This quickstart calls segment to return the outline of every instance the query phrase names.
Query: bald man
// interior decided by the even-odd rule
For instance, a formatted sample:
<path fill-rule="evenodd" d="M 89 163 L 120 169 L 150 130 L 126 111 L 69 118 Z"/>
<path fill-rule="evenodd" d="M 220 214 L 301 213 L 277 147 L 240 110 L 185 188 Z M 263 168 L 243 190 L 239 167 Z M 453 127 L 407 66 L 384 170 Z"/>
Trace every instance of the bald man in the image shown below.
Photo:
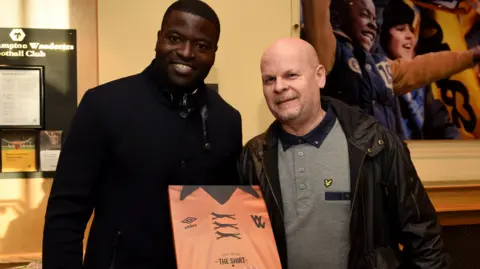
<path fill-rule="evenodd" d="M 266 132 L 255 137 L 246 144 L 239 161 L 239 172 L 244 183 L 262 186 L 283 268 L 302 269 L 334 268 L 339 269 L 392 268 L 447 268 L 450 259 L 443 253 L 443 243 L 440 235 L 441 229 L 433 206 L 423 187 L 410 158 L 406 145 L 371 116 L 332 98 L 320 97 L 319 88 L 323 88 L 326 82 L 324 66 L 318 62 L 315 51 L 311 45 L 299 39 L 280 39 L 267 49 L 261 59 L 261 71 L 264 95 L 269 109 L 276 119 Z M 403 245 L 403 252 L 399 248 L 399 244 Z"/>

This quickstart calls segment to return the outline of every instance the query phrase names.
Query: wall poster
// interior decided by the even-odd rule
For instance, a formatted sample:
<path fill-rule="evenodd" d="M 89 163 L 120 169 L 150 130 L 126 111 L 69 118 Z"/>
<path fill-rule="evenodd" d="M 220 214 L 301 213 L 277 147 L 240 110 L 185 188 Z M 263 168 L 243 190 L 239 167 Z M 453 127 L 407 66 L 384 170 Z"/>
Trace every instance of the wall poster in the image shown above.
<path fill-rule="evenodd" d="M 355 30 L 347 28 L 357 28 L 353 22 L 361 23 L 365 16 L 376 18 L 376 25 L 370 25 L 369 35 L 374 45 L 368 52 L 376 57 L 383 57 L 393 61 L 412 60 L 430 53 L 446 51 L 466 51 L 480 45 L 480 2 L 468 0 L 357 0 L 349 1 L 350 7 L 338 8 L 343 1 L 330 0 L 331 27 L 336 30 L 338 42 L 340 33 L 361 44 L 361 33 L 356 34 Z M 476 139 L 480 138 L 480 69 L 478 65 L 473 68 L 468 69 L 403 94 L 395 96 L 399 103 L 400 113 L 397 117 L 402 132 L 407 140 L 419 140 Z M 356 3 L 369 6 L 368 13 L 354 12 Z M 301 10 L 301 37 L 305 39 L 305 28 L 303 19 L 305 14 Z M 312 31 L 323 31 L 326 26 L 319 25 Z M 442 64 L 439 56 L 437 65 L 447 69 L 450 67 Z M 379 61 L 376 69 L 382 69 Z M 430 66 L 425 66 L 423 70 L 428 70 Z M 319 9 L 314 16 L 321 14 Z M 384 84 L 392 83 L 391 79 Z"/>

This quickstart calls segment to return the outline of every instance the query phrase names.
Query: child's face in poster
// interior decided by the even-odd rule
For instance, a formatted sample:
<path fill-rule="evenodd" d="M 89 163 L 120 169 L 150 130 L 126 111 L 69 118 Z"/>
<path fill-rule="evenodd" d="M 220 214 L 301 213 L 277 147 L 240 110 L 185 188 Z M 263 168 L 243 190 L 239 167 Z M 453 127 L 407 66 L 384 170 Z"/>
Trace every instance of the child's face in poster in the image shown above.
<path fill-rule="evenodd" d="M 348 15 L 343 24 L 347 35 L 351 38 L 355 40 L 360 43 L 365 50 L 370 51 L 375 41 L 377 33 L 376 15 L 376 11 L 375 6 L 372 0 L 352 0 L 349 5 L 350 11 Z"/>
<path fill-rule="evenodd" d="M 413 32 L 412 27 L 408 24 L 400 24 L 402 25 L 397 25 L 393 27 L 389 30 L 390 36 L 389 49 L 389 53 L 393 59 L 401 58 L 410 60 L 415 56 L 415 52 L 414 52 L 417 40 Z"/>

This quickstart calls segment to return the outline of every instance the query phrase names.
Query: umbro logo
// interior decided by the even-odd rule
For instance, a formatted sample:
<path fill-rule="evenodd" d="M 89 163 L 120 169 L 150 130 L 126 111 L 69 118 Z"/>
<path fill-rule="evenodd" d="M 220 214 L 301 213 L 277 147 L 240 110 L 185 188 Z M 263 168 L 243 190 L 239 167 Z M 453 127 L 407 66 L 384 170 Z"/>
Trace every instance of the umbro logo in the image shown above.
<path fill-rule="evenodd" d="M 185 218 L 182 222 L 182 223 L 189 224 L 190 224 L 196 220 L 198 219 L 193 217 L 192 217 L 189 217 Z"/>
<path fill-rule="evenodd" d="M 197 225 L 193 223 L 198 219 L 193 217 L 192 217 L 189 217 L 185 218 L 182 222 L 182 223 L 187 224 L 184 228 L 187 229 L 196 227 Z"/>

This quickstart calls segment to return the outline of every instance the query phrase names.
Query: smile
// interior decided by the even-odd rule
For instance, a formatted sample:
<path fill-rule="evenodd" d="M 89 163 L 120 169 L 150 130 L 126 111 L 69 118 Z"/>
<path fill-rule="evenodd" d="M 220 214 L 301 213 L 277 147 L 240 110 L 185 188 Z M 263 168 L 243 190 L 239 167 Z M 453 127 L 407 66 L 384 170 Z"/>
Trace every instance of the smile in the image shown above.
<path fill-rule="evenodd" d="M 178 73 L 186 75 L 191 73 L 193 71 L 192 67 L 188 66 L 189 65 L 179 64 L 173 64 L 173 67 Z"/>
<path fill-rule="evenodd" d="M 292 98 L 288 99 L 277 101 L 277 105 L 280 106 L 290 102 L 296 99 L 297 98 Z"/>
<path fill-rule="evenodd" d="M 403 48 L 408 49 L 408 50 L 412 48 L 412 45 L 410 44 L 406 44 L 402 45 Z"/>
<path fill-rule="evenodd" d="M 367 38 L 371 40 L 373 42 L 375 39 L 375 34 L 374 34 L 370 32 L 362 32 L 362 35 Z"/>

